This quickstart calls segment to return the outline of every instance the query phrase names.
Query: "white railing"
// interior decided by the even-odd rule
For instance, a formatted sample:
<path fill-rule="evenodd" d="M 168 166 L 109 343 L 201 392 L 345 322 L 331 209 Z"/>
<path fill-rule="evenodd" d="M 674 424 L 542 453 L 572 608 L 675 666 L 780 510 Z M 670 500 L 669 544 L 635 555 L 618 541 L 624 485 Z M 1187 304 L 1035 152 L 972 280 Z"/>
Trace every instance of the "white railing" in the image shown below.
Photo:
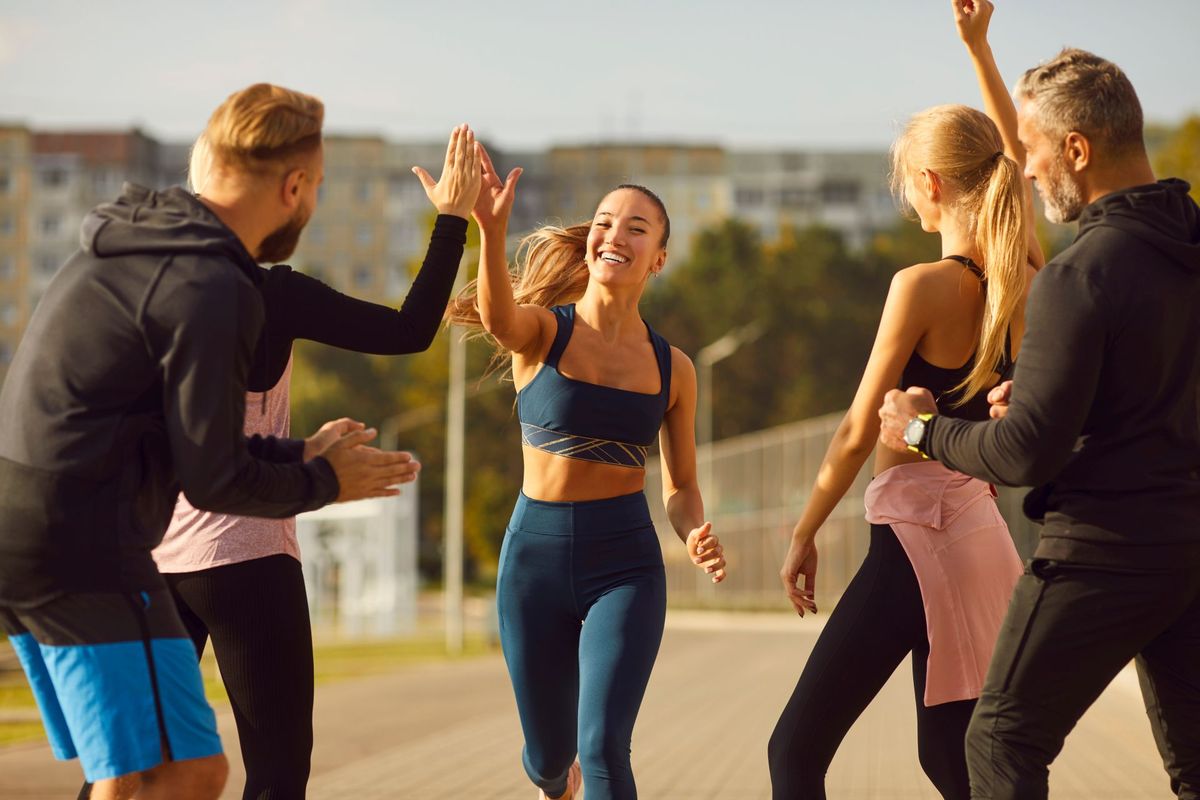
<path fill-rule="evenodd" d="M 728 579 L 717 587 L 690 563 L 683 546 L 666 519 L 661 499 L 661 474 L 658 460 L 648 462 L 646 490 L 666 562 L 669 600 L 673 605 L 736 609 L 781 609 L 789 607 L 777 577 L 793 526 L 798 519 L 832 436 L 843 415 L 839 413 L 738 436 L 698 448 L 699 474 L 706 477 L 705 502 L 707 516 L 725 546 L 729 566 Z M 828 519 L 819 536 L 818 597 L 829 601 L 840 596 L 864 558 L 869 540 L 869 527 L 864 519 L 863 495 L 870 478 L 870 459 L 847 494 Z M 1036 528 L 1023 517 L 1020 506 L 1022 490 L 1001 490 L 999 503 L 1023 558 L 1030 554 L 1036 535 Z"/>

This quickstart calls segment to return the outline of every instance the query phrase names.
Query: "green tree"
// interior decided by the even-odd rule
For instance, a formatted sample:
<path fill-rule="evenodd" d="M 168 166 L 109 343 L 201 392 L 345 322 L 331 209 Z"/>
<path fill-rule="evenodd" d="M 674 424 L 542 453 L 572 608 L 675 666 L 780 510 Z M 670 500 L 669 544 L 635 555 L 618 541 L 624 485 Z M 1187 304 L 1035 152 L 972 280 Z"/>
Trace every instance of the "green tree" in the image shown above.
<path fill-rule="evenodd" d="M 1200 203 L 1200 115 L 1192 115 L 1166 137 L 1153 156 L 1153 161 L 1156 174 L 1161 178 L 1176 177 L 1188 181 L 1191 185 L 1191 196 Z"/>

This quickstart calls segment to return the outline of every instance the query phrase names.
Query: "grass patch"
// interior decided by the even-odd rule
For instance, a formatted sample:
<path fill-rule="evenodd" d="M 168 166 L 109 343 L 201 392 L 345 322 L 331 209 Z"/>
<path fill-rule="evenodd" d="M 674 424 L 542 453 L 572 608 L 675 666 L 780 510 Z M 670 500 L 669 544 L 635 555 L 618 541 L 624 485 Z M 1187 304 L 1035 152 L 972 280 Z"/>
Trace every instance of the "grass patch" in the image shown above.
<path fill-rule="evenodd" d="M 27 742 L 45 740 L 45 735 L 44 727 L 40 721 L 23 722 L 0 722 L 0 747 Z"/>

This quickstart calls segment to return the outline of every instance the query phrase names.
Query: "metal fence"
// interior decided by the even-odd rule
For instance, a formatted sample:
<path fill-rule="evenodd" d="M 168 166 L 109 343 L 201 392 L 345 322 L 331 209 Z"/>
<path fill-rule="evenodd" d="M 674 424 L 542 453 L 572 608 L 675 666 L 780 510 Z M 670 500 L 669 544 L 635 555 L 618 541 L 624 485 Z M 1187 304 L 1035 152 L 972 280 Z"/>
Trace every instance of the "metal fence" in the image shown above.
<path fill-rule="evenodd" d="M 648 464 L 646 490 L 666 563 L 669 599 L 672 605 L 730 609 L 790 609 L 777 577 L 793 528 L 800 515 L 830 441 L 844 414 L 839 413 L 758 431 L 699 447 L 698 460 L 707 516 L 722 541 L 729 566 L 727 579 L 717 587 L 689 561 L 684 547 L 667 521 L 661 498 L 661 467 L 657 460 Z M 864 558 L 869 543 L 869 528 L 864 518 L 864 491 L 870 479 L 870 458 L 851 488 L 834 510 L 818 536 L 819 564 L 817 587 L 819 599 L 826 603 L 841 595 Z M 1021 514 L 1022 491 L 1001 489 L 999 504 L 1023 558 L 1030 556 L 1036 537 L 1036 528 Z"/>

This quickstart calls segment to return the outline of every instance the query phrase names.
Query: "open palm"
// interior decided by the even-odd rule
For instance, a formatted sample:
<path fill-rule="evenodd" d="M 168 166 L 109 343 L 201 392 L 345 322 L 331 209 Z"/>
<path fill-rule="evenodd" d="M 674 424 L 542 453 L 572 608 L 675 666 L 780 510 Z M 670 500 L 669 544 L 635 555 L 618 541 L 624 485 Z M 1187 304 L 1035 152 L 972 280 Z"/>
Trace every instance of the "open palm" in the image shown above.
<path fill-rule="evenodd" d="M 523 170 L 518 167 L 513 169 L 504 181 L 500 179 L 486 150 L 481 144 L 476 143 L 476 147 L 480 154 L 482 167 L 482 185 L 472 212 L 474 217 L 481 228 L 497 229 L 506 227 L 515 197 L 515 187 Z"/>

